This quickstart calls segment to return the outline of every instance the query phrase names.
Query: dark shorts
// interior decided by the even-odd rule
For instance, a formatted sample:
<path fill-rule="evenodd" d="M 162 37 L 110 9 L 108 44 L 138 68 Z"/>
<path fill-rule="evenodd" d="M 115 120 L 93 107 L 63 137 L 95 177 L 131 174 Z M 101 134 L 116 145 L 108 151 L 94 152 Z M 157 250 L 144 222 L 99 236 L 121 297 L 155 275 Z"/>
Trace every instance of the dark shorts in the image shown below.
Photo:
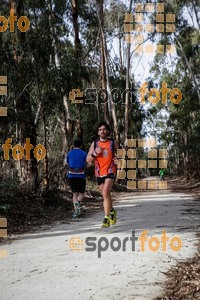
<path fill-rule="evenodd" d="M 107 178 L 111 178 L 111 179 L 115 180 L 116 174 L 112 173 L 111 173 L 107 175 L 102 177 L 97 177 L 97 184 L 100 185 L 105 183 L 105 179 Z"/>
<path fill-rule="evenodd" d="M 72 192 L 76 192 L 83 193 L 85 192 L 86 182 L 85 178 L 69 178 L 69 182 Z"/>

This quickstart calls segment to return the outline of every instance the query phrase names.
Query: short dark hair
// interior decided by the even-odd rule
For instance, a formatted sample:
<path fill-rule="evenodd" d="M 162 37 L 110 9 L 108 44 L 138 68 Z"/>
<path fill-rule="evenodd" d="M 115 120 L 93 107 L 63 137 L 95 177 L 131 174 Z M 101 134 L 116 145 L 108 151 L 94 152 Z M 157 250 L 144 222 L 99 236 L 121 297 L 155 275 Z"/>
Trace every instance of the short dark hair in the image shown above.
<path fill-rule="evenodd" d="M 97 131 L 99 131 L 99 129 L 101 126 L 105 126 L 106 128 L 109 132 L 110 134 L 110 127 L 106 122 L 102 121 L 103 122 L 99 122 L 97 126 Z"/>
<path fill-rule="evenodd" d="M 74 147 L 77 148 L 81 148 L 81 147 L 83 144 L 81 140 L 75 140 L 74 143 Z"/>

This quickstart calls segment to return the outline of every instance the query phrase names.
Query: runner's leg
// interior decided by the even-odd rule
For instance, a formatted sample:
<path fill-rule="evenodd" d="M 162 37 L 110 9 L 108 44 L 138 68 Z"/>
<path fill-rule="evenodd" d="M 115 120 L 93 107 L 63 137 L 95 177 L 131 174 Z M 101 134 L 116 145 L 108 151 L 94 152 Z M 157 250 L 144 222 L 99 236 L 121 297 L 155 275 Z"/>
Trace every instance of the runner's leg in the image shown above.
<path fill-rule="evenodd" d="M 102 194 L 103 192 L 104 182 L 103 184 L 102 182 L 102 184 L 98 186 L 101 192 Z"/>
<path fill-rule="evenodd" d="M 110 194 L 113 183 L 114 180 L 110 178 L 106 178 L 102 188 L 102 194 L 104 202 L 104 206 L 105 216 L 109 216 L 110 214 L 111 209 L 112 211 L 112 205 L 111 194 Z"/>
<path fill-rule="evenodd" d="M 84 197 L 84 193 L 78 193 L 77 201 L 81 201 L 79 202 L 83 201 Z"/>
<path fill-rule="evenodd" d="M 77 202 L 78 194 L 77 192 L 73 192 L 73 203 L 75 211 L 76 211 L 76 207 L 75 203 Z"/>

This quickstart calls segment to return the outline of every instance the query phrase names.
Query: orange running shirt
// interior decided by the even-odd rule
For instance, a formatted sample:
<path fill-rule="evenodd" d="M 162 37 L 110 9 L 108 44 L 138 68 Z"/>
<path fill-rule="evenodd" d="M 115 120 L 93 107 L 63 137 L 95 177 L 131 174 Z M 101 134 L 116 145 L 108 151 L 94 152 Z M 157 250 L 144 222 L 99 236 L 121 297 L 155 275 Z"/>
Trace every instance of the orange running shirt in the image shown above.
<path fill-rule="evenodd" d="M 96 141 L 96 147 L 102 147 L 103 151 L 99 154 L 97 158 L 95 158 L 95 173 L 96 177 L 106 176 L 107 175 L 111 173 L 112 173 L 116 174 L 117 170 L 117 166 L 115 165 L 113 160 L 114 156 L 113 152 L 114 142 L 113 140 L 109 139 L 106 141 L 99 141 L 101 140 Z"/>

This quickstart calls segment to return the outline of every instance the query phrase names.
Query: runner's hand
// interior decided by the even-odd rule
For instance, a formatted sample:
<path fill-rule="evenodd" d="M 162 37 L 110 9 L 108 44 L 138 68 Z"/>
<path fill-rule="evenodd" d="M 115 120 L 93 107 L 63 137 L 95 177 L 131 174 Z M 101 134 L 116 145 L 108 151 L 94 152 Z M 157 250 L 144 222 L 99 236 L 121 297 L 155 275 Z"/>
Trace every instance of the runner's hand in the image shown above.
<path fill-rule="evenodd" d="M 102 147 L 96 147 L 95 152 L 98 154 L 102 153 L 103 149 Z"/>

